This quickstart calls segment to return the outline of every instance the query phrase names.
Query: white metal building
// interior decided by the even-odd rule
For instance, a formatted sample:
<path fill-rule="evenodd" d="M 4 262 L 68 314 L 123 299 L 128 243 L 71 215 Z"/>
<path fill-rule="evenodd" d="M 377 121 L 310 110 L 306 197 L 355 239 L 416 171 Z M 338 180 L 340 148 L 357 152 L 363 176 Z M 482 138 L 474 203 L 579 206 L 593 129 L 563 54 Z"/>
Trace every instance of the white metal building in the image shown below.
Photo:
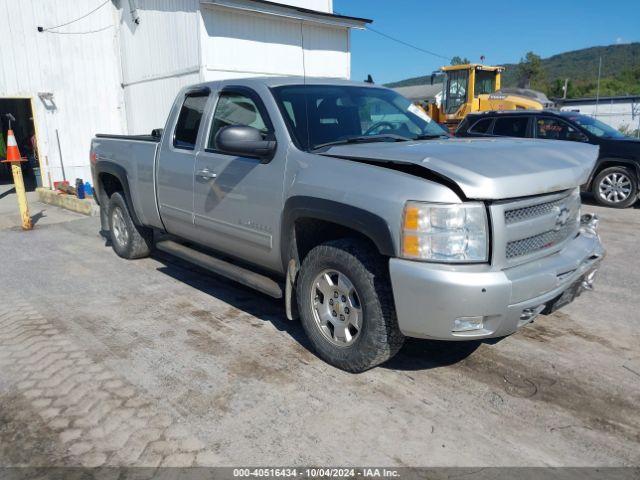
<path fill-rule="evenodd" d="M 578 111 L 586 115 L 592 116 L 612 126 L 617 129 L 625 128 L 631 131 L 640 130 L 640 96 L 634 96 L 602 97 L 598 99 L 592 98 L 570 99 L 558 100 L 562 110 L 567 111 Z"/>
<path fill-rule="evenodd" d="M 182 86 L 202 81 L 262 75 L 300 75 L 350 78 L 350 29 L 364 27 L 369 20 L 333 14 L 331 0 L 105 0 L 20 0 L 0 0 L 0 30 L 3 34 L 0 56 L 0 108 L 16 104 L 14 111 L 22 115 L 31 108 L 43 183 L 47 187 L 64 176 L 72 182 L 77 178 L 90 179 L 88 151 L 91 137 L 96 133 L 147 133 L 153 128 L 162 127 L 176 93 Z M 30 136 L 28 119 L 22 119 L 25 139 Z M 0 110 L 0 120 L 6 132 L 6 123 Z"/>
<path fill-rule="evenodd" d="M 443 91 L 443 83 L 436 83 L 434 84 L 423 84 L 400 87 L 394 87 L 393 89 L 401 95 L 415 103 L 435 103 L 440 105 L 442 101 Z"/>

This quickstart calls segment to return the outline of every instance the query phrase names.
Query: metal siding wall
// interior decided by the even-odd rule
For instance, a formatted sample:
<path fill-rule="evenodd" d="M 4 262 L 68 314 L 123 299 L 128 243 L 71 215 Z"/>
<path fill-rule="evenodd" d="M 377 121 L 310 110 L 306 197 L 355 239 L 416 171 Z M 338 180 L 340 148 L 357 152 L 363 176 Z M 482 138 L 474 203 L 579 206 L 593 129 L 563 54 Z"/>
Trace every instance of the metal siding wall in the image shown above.
<path fill-rule="evenodd" d="M 578 110 L 583 114 L 591 116 L 613 127 L 618 129 L 622 127 L 640 128 L 640 111 L 634 114 L 633 109 L 634 105 L 630 102 L 612 102 L 603 101 L 598 104 L 597 115 L 595 103 L 578 105 L 567 105 L 562 107 L 561 110 L 566 111 Z M 640 110 L 637 103 L 634 108 Z"/>
<path fill-rule="evenodd" d="M 200 15 L 200 0 L 136 0 L 141 24 L 134 27 L 127 2 L 122 2 L 121 12 L 110 2 L 86 18 L 56 30 L 60 32 L 89 32 L 113 25 L 101 32 L 69 35 L 36 32 L 37 25 L 48 27 L 75 19 L 99 5 L 101 0 L 70 2 L 66 0 L 0 0 L 0 30 L 3 34 L 0 56 L 0 97 L 23 96 L 32 97 L 45 185 L 49 174 L 54 182 L 62 178 L 55 131 L 59 131 L 67 179 L 90 178 L 88 155 L 91 138 L 96 133 L 147 133 L 150 129 L 163 126 L 175 95 L 182 86 L 206 79 L 232 78 L 259 74 L 276 75 L 303 75 L 302 26 L 300 21 L 271 16 L 237 12 L 219 8 L 203 8 Z M 349 77 L 348 30 L 305 23 L 304 29 L 307 75 Z M 327 11 L 331 9 L 331 0 L 318 0 L 312 5 L 307 2 L 281 2 Z M 53 92 L 55 107 L 48 109 L 37 96 L 38 92 Z M 123 91 L 121 81 L 127 85 Z"/>
<path fill-rule="evenodd" d="M 303 75 L 314 76 L 349 78 L 350 60 L 348 39 L 349 32 L 348 28 L 338 28 L 274 16 L 246 12 L 216 7 L 202 8 L 203 32 L 201 39 L 204 66 L 204 80 L 214 80 L 264 75 Z M 304 53 L 302 47 L 304 37 Z"/>
<path fill-rule="evenodd" d="M 350 78 L 349 30 L 346 28 L 338 28 L 305 23 L 304 28 L 305 66 L 307 75 L 319 77 Z"/>
<path fill-rule="evenodd" d="M 18 1 L 12 0 L 0 0 L 0 30 L 3 34 L 0 56 L 0 97 L 25 96 L 34 98 L 33 102 L 44 183 L 48 186 L 48 172 L 53 181 L 62 179 L 55 129 L 59 130 L 61 146 L 67 179 L 73 181 L 77 176 L 89 180 L 90 172 L 88 155 L 91 137 L 98 132 L 124 132 L 124 121 L 119 74 L 119 62 L 115 46 L 115 27 L 96 33 L 65 35 L 37 32 L 36 26 L 50 27 L 75 19 L 100 4 L 100 0 L 86 0 L 82 2 L 70 2 L 63 0 Z M 65 27 L 55 30 L 61 32 L 87 32 L 114 24 L 114 6 L 109 3 L 88 17 Z M 55 108 L 47 109 L 37 95 L 38 92 L 52 92 Z M 45 157 L 48 158 L 49 168 L 47 171 Z"/>
<path fill-rule="evenodd" d="M 205 32 L 203 47 L 203 55 L 207 78 L 232 77 L 269 74 L 276 75 L 302 75 L 301 22 L 286 19 L 237 11 L 221 8 L 202 8 Z"/>
<path fill-rule="evenodd" d="M 164 128 L 166 120 L 177 93 L 182 87 L 200 82 L 200 73 L 190 74 L 135 84 L 125 88 L 125 97 L 129 121 L 128 130 L 130 134 L 149 134 L 153 128 Z"/>
<path fill-rule="evenodd" d="M 132 83 L 154 78 L 161 75 L 169 75 L 189 69 L 198 68 L 200 64 L 198 10 L 199 0 L 136 0 L 137 10 L 140 22 L 137 26 L 133 21 L 125 2 L 122 12 L 121 29 L 122 64 L 123 80 L 125 85 Z"/>
<path fill-rule="evenodd" d="M 182 86 L 199 82 L 200 76 L 201 57 L 199 45 L 199 0 L 137 0 L 137 12 L 140 19 L 140 25 L 134 24 L 127 7 L 122 9 L 121 34 L 122 67 L 125 99 L 127 107 L 127 127 L 130 134 L 148 133 L 154 128 L 163 127 L 175 95 Z"/>
<path fill-rule="evenodd" d="M 278 0 L 277 3 L 299 7 L 314 10 L 331 13 L 333 12 L 332 0 Z"/>

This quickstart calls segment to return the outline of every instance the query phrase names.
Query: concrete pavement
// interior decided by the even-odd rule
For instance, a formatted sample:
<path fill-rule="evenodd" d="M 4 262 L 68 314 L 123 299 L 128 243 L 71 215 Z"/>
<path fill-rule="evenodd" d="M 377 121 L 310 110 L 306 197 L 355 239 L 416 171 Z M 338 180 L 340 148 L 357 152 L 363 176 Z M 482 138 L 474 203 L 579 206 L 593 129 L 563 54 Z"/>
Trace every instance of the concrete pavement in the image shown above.
<path fill-rule="evenodd" d="M 0 465 L 312 465 L 467 466 L 619 466 L 640 464 L 640 334 L 640 256 L 635 253 L 640 222 L 639 209 L 621 211 L 586 206 L 582 210 L 596 210 L 602 218 L 602 236 L 608 251 L 595 291 L 585 295 L 559 313 L 543 317 L 514 336 L 492 344 L 409 341 L 400 354 L 387 364 L 358 376 L 341 372 L 320 361 L 310 350 L 299 323 L 286 321 L 281 303 L 161 254 L 136 262 L 118 258 L 98 234 L 98 218 L 80 216 L 50 225 L 38 223 L 35 231 L 0 230 L 0 283 L 3 297 L 0 314 Z"/>
<path fill-rule="evenodd" d="M 27 192 L 27 198 L 33 223 L 41 226 L 64 222 L 74 219 L 82 218 L 82 215 L 67 211 L 60 208 L 56 208 L 38 201 L 38 195 L 34 190 Z M 20 228 L 21 220 L 15 190 L 12 184 L 4 183 L 0 185 L 0 230 L 5 229 Z"/>

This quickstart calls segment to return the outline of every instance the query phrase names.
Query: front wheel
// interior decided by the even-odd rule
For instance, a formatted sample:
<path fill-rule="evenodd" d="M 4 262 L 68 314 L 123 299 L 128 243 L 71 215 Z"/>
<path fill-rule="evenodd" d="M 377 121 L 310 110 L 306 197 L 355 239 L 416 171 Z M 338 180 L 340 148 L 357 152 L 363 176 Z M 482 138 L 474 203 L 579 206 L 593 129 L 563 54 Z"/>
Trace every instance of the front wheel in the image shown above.
<path fill-rule="evenodd" d="M 626 208 L 634 204 L 637 199 L 638 191 L 638 185 L 636 175 L 629 169 L 622 166 L 616 166 L 604 169 L 597 175 L 593 182 L 592 192 L 597 202 L 601 205 L 616 208 Z"/>
<path fill-rule="evenodd" d="M 362 372 L 384 362 L 396 354 L 404 343 L 404 337 L 398 327 L 387 267 L 382 257 L 365 244 L 356 240 L 344 239 L 325 243 L 312 249 L 302 263 L 297 286 L 298 306 L 303 327 L 317 354 L 328 363 L 346 371 L 357 373 Z"/>
<path fill-rule="evenodd" d="M 114 250 L 120 257 L 128 259 L 135 259 L 149 256 L 152 246 L 152 232 L 148 229 L 144 227 L 139 227 L 135 225 L 128 210 L 125 200 L 121 193 L 117 192 L 111 196 L 108 206 L 108 215 L 111 243 Z"/>

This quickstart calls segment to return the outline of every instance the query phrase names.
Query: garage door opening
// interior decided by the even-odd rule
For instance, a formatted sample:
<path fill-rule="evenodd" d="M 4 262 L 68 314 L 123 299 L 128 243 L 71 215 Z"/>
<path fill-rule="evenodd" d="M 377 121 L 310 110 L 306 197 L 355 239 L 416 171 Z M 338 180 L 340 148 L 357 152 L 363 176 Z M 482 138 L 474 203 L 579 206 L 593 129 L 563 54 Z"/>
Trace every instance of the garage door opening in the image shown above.
<path fill-rule="evenodd" d="M 27 98 L 0 98 L 0 129 L 1 133 L 0 146 L 0 159 L 4 160 L 6 156 L 6 148 L 7 132 L 9 128 L 9 120 L 6 114 L 11 114 L 15 119 L 11 123 L 21 155 L 28 160 L 21 163 L 26 191 L 33 191 L 36 187 L 41 185 L 40 171 L 38 158 L 37 143 L 31 100 Z M 10 191 L 13 183 L 10 164 L 0 162 L 0 188 L 0 192 L 7 192 L 7 186 Z"/>

